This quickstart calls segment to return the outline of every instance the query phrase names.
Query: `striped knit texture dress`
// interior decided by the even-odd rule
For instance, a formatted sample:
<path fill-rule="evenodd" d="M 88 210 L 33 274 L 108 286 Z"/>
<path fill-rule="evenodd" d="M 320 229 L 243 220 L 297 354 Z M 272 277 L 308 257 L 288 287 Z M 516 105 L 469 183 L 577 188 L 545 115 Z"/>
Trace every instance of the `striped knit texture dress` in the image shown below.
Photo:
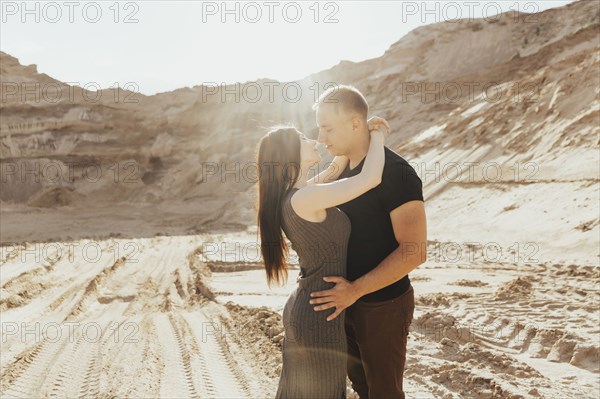
<path fill-rule="evenodd" d="M 344 327 L 345 311 L 330 322 L 325 319 L 334 312 L 335 308 L 319 311 L 314 310 L 315 305 L 309 303 L 311 292 L 332 288 L 334 283 L 324 281 L 323 276 L 339 276 L 346 277 L 346 264 L 347 248 L 351 225 L 348 216 L 338 208 L 332 207 L 326 210 L 326 219 L 321 223 L 307 221 L 296 214 L 291 205 L 290 198 L 299 188 L 291 188 L 284 196 L 282 206 L 282 227 L 299 259 L 300 279 L 298 285 L 290 295 L 284 307 L 283 314 L 284 334 L 282 358 L 283 362 L 276 398 L 297 399 L 333 399 L 346 398 L 346 380 L 347 344 Z"/>

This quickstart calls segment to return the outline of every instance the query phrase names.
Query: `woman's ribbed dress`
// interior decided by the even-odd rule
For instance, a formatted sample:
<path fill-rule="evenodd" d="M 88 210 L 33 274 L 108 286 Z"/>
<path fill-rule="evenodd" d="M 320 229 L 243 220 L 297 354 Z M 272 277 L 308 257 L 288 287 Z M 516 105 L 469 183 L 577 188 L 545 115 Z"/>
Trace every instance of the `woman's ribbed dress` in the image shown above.
<path fill-rule="evenodd" d="M 289 297 L 283 311 L 284 336 L 283 345 L 283 363 L 276 398 L 297 399 L 333 399 L 346 398 L 346 372 L 347 344 L 344 327 L 345 310 L 333 320 L 327 322 L 326 318 L 334 312 L 335 308 L 318 311 L 313 310 L 316 305 L 309 304 L 311 292 L 325 290 L 333 287 L 334 283 L 324 281 L 323 276 L 339 276 L 346 277 L 346 256 L 351 224 L 347 215 L 335 206 L 326 210 L 326 218 L 322 223 L 311 222 L 301 218 L 292 208 L 290 198 L 299 188 L 292 188 L 284 196 L 282 206 L 282 227 L 298 257 L 301 271 L 299 284 Z"/>

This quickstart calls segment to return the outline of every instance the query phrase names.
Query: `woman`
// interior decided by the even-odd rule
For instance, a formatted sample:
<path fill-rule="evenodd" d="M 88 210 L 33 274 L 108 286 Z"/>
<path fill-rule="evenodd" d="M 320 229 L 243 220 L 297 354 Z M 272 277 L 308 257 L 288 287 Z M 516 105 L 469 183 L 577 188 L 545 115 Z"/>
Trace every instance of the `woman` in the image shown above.
<path fill-rule="evenodd" d="M 288 249 L 282 235 L 283 230 L 299 258 L 300 274 L 297 288 L 290 294 L 283 311 L 284 336 L 283 345 L 283 362 L 276 398 L 346 398 L 346 339 L 344 329 L 344 312 L 329 322 L 325 312 L 316 312 L 309 303 L 310 292 L 330 289 L 332 283 L 324 282 L 322 276 L 346 276 L 346 253 L 351 224 L 348 216 L 335 206 L 357 197 L 380 184 L 384 165 L 384 119 L 371 118 L 368 127 L 371 137 L 369 149 L 361 173 L 349 178 L 335 180 L 346 167 L 348 158 L 337 156 L 326 170 L 310 180 L 306 180 L 309 170 L 320 162 L 315 140 L 310 140 L 293 127 L 274 128 L 260 140 L 258 152 L 259 182 L 258 226 L 261 238 L 261 249 L 269 285 L 287 280 L 286 264 Z"/>

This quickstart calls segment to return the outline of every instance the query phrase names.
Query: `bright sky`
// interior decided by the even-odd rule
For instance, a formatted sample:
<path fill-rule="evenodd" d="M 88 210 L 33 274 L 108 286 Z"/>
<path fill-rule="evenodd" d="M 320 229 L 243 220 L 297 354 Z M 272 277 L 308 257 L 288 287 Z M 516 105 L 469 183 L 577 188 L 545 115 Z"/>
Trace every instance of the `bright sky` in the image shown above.
<path fill-rule="evenodd" d="M 139 92 L 147 95 L 210 82 L 217 84 L 252 81 L 265 77 L 289 82 L 333 66 L 341 60 L 359 61 L 380 56 L 395 42 L 417 26 L 441 21 L 463 18 L 490 18 L 502 11 L 515 10 L 532 13 L 568 4 L 573 0 L 533 1 L 504 0 L 488 1 L 320 1 L 283 2 L 279 1 L 82 1 L 26 2 L 1 0 L 0 49 L 18 58 L 22 65 L 37 64 L 38 70 L 64 82 L 77 82 L 81 86 L 94 81 L 102 88 L 134 82 Z"/>

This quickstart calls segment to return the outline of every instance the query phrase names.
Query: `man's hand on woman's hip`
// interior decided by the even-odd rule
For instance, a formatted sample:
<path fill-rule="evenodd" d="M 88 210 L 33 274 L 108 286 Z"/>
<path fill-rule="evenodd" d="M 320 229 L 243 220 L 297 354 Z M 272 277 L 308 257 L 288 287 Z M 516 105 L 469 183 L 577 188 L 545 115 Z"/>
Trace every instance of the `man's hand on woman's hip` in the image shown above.
<path fill-rule="evenodd" d="M 310 293 L 312 298 L 309 302 L 311 304 L 322 304 L 314 308 L 315 311 L 320 311 L 332 308 L 335 308 L 335 312 L 326 318 L 328 322 L 336 318 L 345 309 L 357 301 L 361 296 L 349 280 L 339 276 L 328 276 L 323 278 L 326 282 L 332 282 L 336 284 L 333 288 L 327 290 L 314 292 Z"/>

